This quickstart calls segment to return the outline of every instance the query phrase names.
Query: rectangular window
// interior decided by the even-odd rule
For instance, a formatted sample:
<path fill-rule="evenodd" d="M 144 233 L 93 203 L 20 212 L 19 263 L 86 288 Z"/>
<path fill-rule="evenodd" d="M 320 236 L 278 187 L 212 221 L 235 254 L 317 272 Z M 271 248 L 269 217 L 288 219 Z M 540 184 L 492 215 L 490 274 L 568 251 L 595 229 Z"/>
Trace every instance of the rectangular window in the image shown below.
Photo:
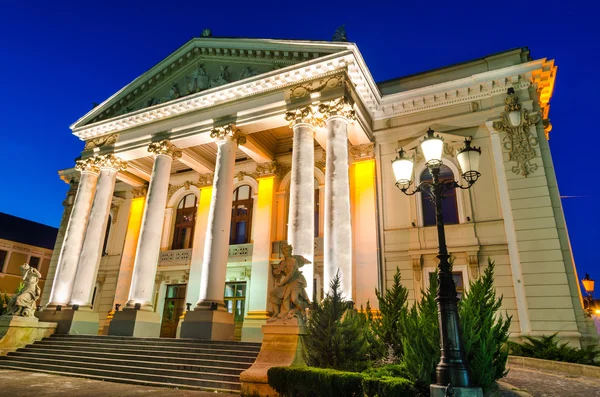
<path fill-rule="evenodd" d="M 4 250 L 0 250 L 0 272 L 3 270 L 4 266 L 5 263 L 8 255 L 8 252 Z"/>
<path fill-rule="evenodd" d="M 234 314 L 234 320 L 237 324 L 243 322 L 245 309 L 246 282 L 229 282 L 225 284 L 224 298 L 224 302 L 228 312 Z"/>
<path fill-rule="evenodd" d="M 40 259 L 41 258 L 32 256 L 29 260 L 29 266 L 38 270 L 39 270 Z"/>
<path fill-rule="evenodd" d="M 461 271 L 453 271 L 452 273 L 458 298 L 461 300 L 465 291 L 464 285 L 463 272 Z M 429 285 L 431 285 L 431 280 L 435 278 L 437 278 L 437 272 L 430 272 L 429 275 Z"/>

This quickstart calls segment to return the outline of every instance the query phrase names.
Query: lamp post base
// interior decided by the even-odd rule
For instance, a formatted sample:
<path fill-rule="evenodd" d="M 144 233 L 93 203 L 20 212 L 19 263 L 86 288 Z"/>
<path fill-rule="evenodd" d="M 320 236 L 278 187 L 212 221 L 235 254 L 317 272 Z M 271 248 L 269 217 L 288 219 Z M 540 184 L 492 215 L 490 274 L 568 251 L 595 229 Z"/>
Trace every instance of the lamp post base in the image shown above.
<path fill-rule="evenodd" d="M 481 388 L 475 387 L 453 387 L 443 386 L 432 384 L 430 387 L 430 397 L 483 397 L 483 392 Z"/>

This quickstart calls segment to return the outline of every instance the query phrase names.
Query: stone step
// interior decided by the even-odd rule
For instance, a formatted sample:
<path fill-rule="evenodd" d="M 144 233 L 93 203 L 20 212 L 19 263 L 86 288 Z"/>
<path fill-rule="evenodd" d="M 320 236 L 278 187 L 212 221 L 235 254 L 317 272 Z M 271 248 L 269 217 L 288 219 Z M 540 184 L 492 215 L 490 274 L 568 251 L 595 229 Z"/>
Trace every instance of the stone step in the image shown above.
<path fill-rule="evenodd" d="M 43 349 L 37 348 L 33 349 L 23 348 L 8 354 L 10 356 L 15 356 L 34 357 L 38 355 L 44 357 L 69 357 L 73 360 L 86 362 L 92 360 L 136 361 L 137 362 L 150 362 L 154 365 L 163 365 L 161 364 L 184 366 L 193 366 L 206 368 L 229 369 L 244 370 L 250 367 L 252 363 L 220 360 L 194 359 L 189 359 L 170 356 L 151 356 L 110 353 L 93 353 L 86 351 L 65 351 L 54 349 Z"/>
<path fill-rule="evenodd" d="M 134 347 L 126 349 L 119 345 L 98 347 L 87 346 L 84 344 L 74 346 L 66 344 L 53 344 L 55 343 L 45 344 L 36 342 L 36 343 L 28 345 L 24 348 L 30 351 L 40 348 L 48 350 L 75 351 L 83 351 L 91 353 L 111 353 L 131 355 L 158 356 L 167 356 L 170 354 L 183 358 L 196 359 L 219 360 L 253 363 L 256 360 L 257 354 L 247 355 L 237 354 L 221 354 L 218 352 L 191 352 L 187 349 L 183 349 L 176 351 L 168 349 L 160 349 L 160 347 L 156 347 L 157 350 L 145 349 L 141 349 Z"/>
<path fill-rule="evenodd" d="M 156 382 L 133 379 L 114 378 L 106 376 L 99 376 L 87 374 L 67 373 L 61 371 L 57 371 L 41 369 L 31 369 L 26 366 L 12 365 L 4 367 L 2 365 L 2 361 L 0 361 L 0 368 L 12 369 L 22 371 L 46 373 L 56 375 L 78 377 L 97 380 L 120 383 L 136 384 L 140 385 L 158 387 L 164 387 L 182 389 L 214 392 L 227 393 L 234 393 L 237 395 L 240 391 L 237 389 L 225 389 L 209 388 L 201 386 L 195 386 L 170 382 L 166 383 L 162 382 Z"/>
<path fill-rule="evenodd" d="M 230 392 L 240 391 L 239 380 L 236 382 L 221 380 L 207 380 L 182 376 L 168 375 L 159 375 L 146 373 L 146 368 L 138 368 L 137 372 L 134 367 L 130 367 L 126 370 L 102 369 L 91 368 L 86 366 L 74 366 L 33 362 L 17 361 L 10 357 L 5 356 L 0 359 L 0 368 L 8 368 L 12 369 L 23 368 L 27 368 L 32 371 L 39 370 L 52 371 L 66 375 L 71 375 L 76 374 L 83 377 L 88 377 L 92 376 L 103 379 L 108 378 L 115 378 L 120 379 L 124 382 L 131 380 L 169 384 L 174 385 L 181 385 L 201 387 L 210 390 L 220 390 Z"/>
<path fill-rule="evenodd" d="M 159 346 L 177 349 L 185 348 L 186 349 L 190 348 L 192 349 L 197 348 L 214 350 L 233 351 L 244 351 L 254 353 L 260 352 L 260 345 L 254 345 L 250 346 L 246 345 L 239 345 L 235 342 L 229 343 L 224 342 L 216 343 L 209 343 L 189 341 L 179 342 L 169 342 L 171 341 L 161 342 L 160 340 L 146 341 L 138 341 L 134 339 L 120 340 L 108 340 L 97 338 L 57 338 L 52 337 L 43 339 L 44 342 L 49 343 L 83 343 L 101 345 L 125 345 L 148 346 Z"/>
<path fill-rule="evenodd" d="M 249 364 L 242 368 L 229 367 L 223 366 L 201 365 L 178 362 L 172 363 L 167 363 L 157 362 L 153 357 L 152 361 L 142 361 L 129 358 L 128 359 L 102 358 L 94 357 L 92 361 L 89 356 L 79 355 L 52 354 L 37 352 L 12 352 L 6 355 L 19 361 L 44 362 L 50 361 L 71 362 L 75 367 L 75 363 L 84 363 L 88 366 L 93 365 L 128 366 L 143 368 L 159 369 L 167 371 L 187 371 L 199 373 L 216 374 L 239 376 L 242 371 L 250 366 Z M 211 360 L 206 362 L 212 364 Z"/>
<path fill-rule="evenodd" d="M 56 334 L 47 339 L 85 339 L 89 340 L 93 339 L 97 341 L 109 341 L 113 340 L 124 341 L 135 341 L 136 343 L 151 342 L 162 344 L 185 344 L 189 343 L 196 344 L 219 345 L 219 344 L 226 345 L 232 345 L 240 347 L 251 347 L 260 349 L 262 343 L 229 341 L 218 341 L 198 339 L 172 338 L 149 338 L 125 336 L 99 335 L 72 335 Z"/>
<path fill-rule="evenodd" d="M 206 381 L 224 381 L 230 383 L 235 383 L 239 382 L 239 375 L 241 371 L 234 371 L 234 373 L 212 372 L 203 372 L 173 368 L 155 368 L 147 366 L 140 366 L 135 363 L 124 362 L 104 364 L 95 360 L 84 363 L 80 361 L 73 361 L 63 356 L 59 356 L 54 358 L 30 357 L 11 356 L 6 358 L 0 358 L 0 360 L 18 361 L 24 364 L 32 364 L 55 365 L 77 367 L 84 367 L 88 369 L 138 373 L 143 372 L 144 375 L 151 375 L 171 377 L 175 376 Z"/>

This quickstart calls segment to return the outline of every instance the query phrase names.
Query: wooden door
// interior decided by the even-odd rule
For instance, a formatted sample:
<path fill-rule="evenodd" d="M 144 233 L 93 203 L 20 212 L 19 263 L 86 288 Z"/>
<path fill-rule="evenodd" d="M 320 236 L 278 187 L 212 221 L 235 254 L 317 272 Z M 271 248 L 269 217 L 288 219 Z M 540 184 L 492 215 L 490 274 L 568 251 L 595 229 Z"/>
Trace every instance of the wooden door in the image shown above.
<path fill-rule="evenodd" d="M 167 285 L 167 291 L 165 297 L 165 302 L 163 312 L 160 337 L 171 338 L 175 338 L 180 317 L 183 313 L 185 309 L 186 284 L 178 284 L 176 285 Z"/>

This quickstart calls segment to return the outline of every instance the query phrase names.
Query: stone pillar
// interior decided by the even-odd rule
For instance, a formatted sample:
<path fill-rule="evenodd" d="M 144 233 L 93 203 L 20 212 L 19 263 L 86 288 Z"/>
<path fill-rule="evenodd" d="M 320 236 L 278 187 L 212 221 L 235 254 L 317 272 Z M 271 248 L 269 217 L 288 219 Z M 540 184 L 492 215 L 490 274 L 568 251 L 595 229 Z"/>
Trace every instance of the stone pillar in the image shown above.
<path fill-rule="evenodd" d="M 75 168 L 81 172 L 79 184 L 72 209 L 58 261 L 56 273 L 49 302 L 45 310 L 55 310 L 56 306 L 66 306 L 69 301 L 72 291 L 79 258 L 84 239 L 85 232 L 92 205 L 92 201 L 98 178 L 98 174 L 99 170 L 96 164 L 96 158 L 90 158 L 77 161 Z"/>
<path fill-rule="evenodd" d="M 126 163 L 112 154 L 99 156 L 97 163 L 100 169 L 100 175 L 81 252 L 69 305 L 78 304 L 80 309 L 91 310 L 93 289 L 96 276 L 102 253 L 102 248 L 110 211 L 117 173 L 126 168 Z"/>
<path fill-rule="evenodd" d="M 276 162 L 257 165 L 258 183 L 258 193 L 256 211 L 253 215 L 253 247 L 251 281 L 248 296 L 248 311 L 244 320 L 242 331 L 242 341 L 259 342 L 263 339 L 261 328 L 269 317 L 267 298 L 270 287 L 271 270 L 270 261 L 272 245 L 272 227 L 274 192 L 276 176 L 273 174 L 277 168 Z"/>
<path fill-rule="evenodd" d="M 313 115 L 311 108 L 307 107 L 286 114 L 286 118 L 293 129 L 293 144 L 289 211 L 287 241 L 292 245 L 294 254 L 306 258 L 310 263 L 303 266 L 301 270 L 307 282 L 306 291 L 312 302 L 313 298 L 314 260 L 314 205 L 314 138 L 316 119 Z"/>
<path fill-rule="evenodd" d="M 187 312 L 181 326 L 180 337 L 217 340 L 233 340 L 235 336 L 233 315 L 226 311 L 223 300 L 228 257 L 231 216 L 231 206 L 233 195 L 233 185 L 236 150 L 238 144 L 243 144 L 246 140 L 232 124 L 224 127 L 214 128 L 210 136 L 215 139 L 218 147 L 215 172 L 208 221 L 200 281 L 200 298 L 194 311 Z"/>
<path fill-rule="evenodd" d="M 172 161 L 181 156 L 181 152 L 167 140 L 151 143 L 147 150 L 154 154 L 154 163 L 147 195 L 134 265 L 129 299 L 124 310 L 116 313 L 111 322 L 108 335 L 139 336 L 158 337 L 160 332 L 160 314 L 154 312 L 152 298 L 158 258 L 160 249 L 161 237 L 164 219 L 164 210 L 166 205 Z"/>
<path fill-rule="evenodd" d="M 352 232 L 351 223 L 348 148 L 348 133 L 347 128 L 348 122 L 354 118 L 354 112 L 343 97 L 320 105 L 319 110 L 326 118 L 327 131 L 325 184 L 324 241 L 324 264 L 323 285 L 326 290 L 339 269 L 341 277 L 341 288 L 343 293 L 348 300 L 353 300 Z"/>

